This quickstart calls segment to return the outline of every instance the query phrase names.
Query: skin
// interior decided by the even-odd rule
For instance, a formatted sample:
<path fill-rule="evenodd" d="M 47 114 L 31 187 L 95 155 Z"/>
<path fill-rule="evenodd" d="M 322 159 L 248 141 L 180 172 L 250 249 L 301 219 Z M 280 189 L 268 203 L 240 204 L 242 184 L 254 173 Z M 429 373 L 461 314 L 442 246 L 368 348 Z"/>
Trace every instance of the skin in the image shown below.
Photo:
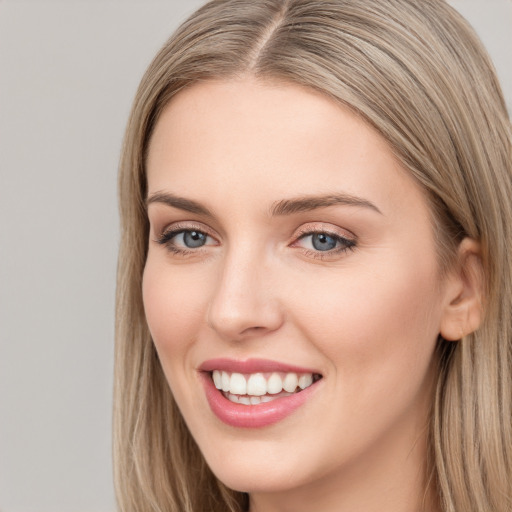
<path fill-rule="evenodd" d="M 410 512 L 420 510 L 425 495 L 426 433 L 435 374 L 434 348 L 440 331 L 461 333 L 460 318 L 469 318 L 466 307 L 473 292 L 460 271 L 441 275 L 427 201 L 417 183 L 402 169 L 384 139 L 355 114 L 320 94 L 295 85 L 262 83 L 252 78 L 197 84 L 178 94 L 162 113 L 151 140 L 147 165 L 149 198 L 165 192 L 197 202 L 212 213 L 191 212 L 153 200 L 147 207 L 150 224 L 149 251 L 143 279 L 143 295 L 148 324 L 169 385 L 187 424 L 211 469 L 228 487 L 250 493 L 252 512 L 291 511 Z M 309 401 L 279 423 L 257 429 L 240 429 L 222 423 L 210 410 L 197 369 L 205 360 L 220 357 L 237 359 L 264 358 L 319 370 L 323 377 Z M 337 204 L 308 211 L 273 216 L 269 213 L 274 203 L 296 197 L 341 194 L 359 197 L 375 206 Z M 312 245 L 310 231 L 331 233 L 348 239 L 356 245 L 348 250 L 318 252 Z M 162 245 L 156 241 L 172 228 L 199 230 L 207 234 L 206 244 L 195 249 L 185 248 L 179 235 Z M 469 243 L 459 261 L 466 261 L 473 248 Z"/>

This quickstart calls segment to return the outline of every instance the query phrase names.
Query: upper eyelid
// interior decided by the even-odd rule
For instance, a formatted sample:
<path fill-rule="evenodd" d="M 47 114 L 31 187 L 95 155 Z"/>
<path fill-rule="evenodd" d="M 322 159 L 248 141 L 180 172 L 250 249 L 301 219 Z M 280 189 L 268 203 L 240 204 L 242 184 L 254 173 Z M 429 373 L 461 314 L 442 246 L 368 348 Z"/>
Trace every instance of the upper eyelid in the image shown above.
<path fill-rule="evenodd" d="M 306 238 L 320 233 L 325 234 L 335 239 L 340 242 L 347 244 L 347 247 L 353 247 L 357 245 L 357 240 L 338 234 L 325 231 L 314 231 L 312 232 L 306 232 L 295 238 L 291 245 L 292 246 L 296 244 L 300 241 Z"/>
<path fill-rule="evenodd" d="M 324 233 L 354 242 L 358 241 L 356 235 L 349 230 L 324 221 L 314 221 L 305 223 L 295 229 L 290 238 L 290 243 L 308 235 L 319 233 Z M 214 230 L 207 225 L 199 221 L 176 221 L 165 225 L 154 234 L 160 238 L 171 232 L 176 232 L 191 231 L 195 230 L 203 232 L 217 241 L 222 237 Z"/>
<path fill-rule="evenodd" d="M 337 237 L 346 239 L 355 240 L 355 236 L 349 236 L 343 233 L 339 233 L 338 231 L 326 229 L 306 229 L 294 235 L 295 238 L 298 238 L 309 235 L 322 233 Z"/>
<path fill-rule="evenodd" d="M 172 252 L 183 254 L 188 253 L 199 253 L 205 247 L 204 245 L 194 248 L 181 247 L 174 239 L 182 233 L 193 231 L 199 231 L 215 242 L 216 243 L 207 245 L 214 245 L 218 244 L 218 240 L 203 229 L 198 229 L 191 226 L 187 227 L 177 227 L 173 228 L 169 227 L 165 228 L 156 237 L 153 241 L 160 245 L 166 246 L 170 251 L 172 247 Z"/>
<path fill-rule="evenodd" d="M 357 238 L 355 234 L 345 228 L 341 228 L 332 224 L 323 222 L 316 223 L 307 223 L 302 226 L 294 233 L 293 237 L 297 239 L 304 236 L 316 233 L 324 233 L 345 239 L 350 240 L 355 242 Z"/>
<path fill-rule="evenodd" d="M 171 232 L 176 232 L 176 234 L 180 232 L 189 231 L 194 231 L 194 230 L 202 232 L 213 238 L 217 239 L 219 237 L 214 234 L 212 230 L 203 224 L 199 222 L 191 222 L 188 221 L 184 222 L 175 222 L 168 224 L 161 229 L 159 236 L 163 236 Z"/>

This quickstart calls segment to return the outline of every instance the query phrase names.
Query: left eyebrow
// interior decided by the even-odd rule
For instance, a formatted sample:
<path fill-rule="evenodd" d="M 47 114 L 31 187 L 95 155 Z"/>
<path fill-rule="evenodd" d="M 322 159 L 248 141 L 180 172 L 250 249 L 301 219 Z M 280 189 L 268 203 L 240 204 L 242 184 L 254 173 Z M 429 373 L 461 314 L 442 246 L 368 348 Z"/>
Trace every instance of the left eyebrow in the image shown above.
<path fill-rule="evenodd" d="M 306 196 L 290 199 L 286 199 L 275 202 L 270 209 L 270 214 L 273 216 L 289 215 L 297 213 L 304 212 L 336 205 L 343 205 L 368 208 L 382 215 L 382 213 L 378 207 L 366 199 L 351 195 L 345 194 L 331 194 L 333 195 L 315 196 Z"/>

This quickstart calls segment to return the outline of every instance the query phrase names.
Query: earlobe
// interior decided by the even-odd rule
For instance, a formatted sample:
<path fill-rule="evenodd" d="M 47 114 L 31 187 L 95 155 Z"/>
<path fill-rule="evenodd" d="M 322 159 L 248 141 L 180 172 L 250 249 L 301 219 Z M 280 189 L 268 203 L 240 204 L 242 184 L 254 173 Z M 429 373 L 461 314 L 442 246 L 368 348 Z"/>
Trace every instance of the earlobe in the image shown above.
<path fill-rule="evenodd" d="M 482 297 L 483 293 L 484 277 L 481 255 L 480 243 L 470 238 L 466 238 L 460 243 L 457 253 L 457 258 L 448 278 L 446 289 L 446 303 L 441 322 L 440 333 L 445 340 L 456 341 L 478 329 L 482 321 L 483 316 Z"/>

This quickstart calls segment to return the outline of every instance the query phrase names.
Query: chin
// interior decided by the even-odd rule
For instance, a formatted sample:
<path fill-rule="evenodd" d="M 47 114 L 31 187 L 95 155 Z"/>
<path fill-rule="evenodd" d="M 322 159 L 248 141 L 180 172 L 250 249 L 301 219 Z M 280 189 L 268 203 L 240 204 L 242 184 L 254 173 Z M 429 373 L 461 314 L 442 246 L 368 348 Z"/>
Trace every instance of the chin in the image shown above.
<path fill-rule="evenodd" d="M 327 461 L 320 461 L 322 450 L 301 450 L 299 445 L 293 442 L 287 443 L 279 435 L 273 440 L 232 439 L 219 442 L 213 451 L 211 444 L 204 446 L 203 456 L 214 475 L 225 485 L 232 490 L 249 493 L 275 493 L 284 492 L 303 487 L 321 478 L 332 469 Z M 311 440 L 307 444 L 311 447 Z"/>
<path fill-rule="evenodd" d="M 274 493 L 286 491 L 295 488 L 299 487 L 304 483 L 298 475 L 294 475 L 290 469 L 280 469 L 272 468 L 263 465 L 259 468 L 250 468 L 245 465 L 241 465 L 244 467 L 230 468 L 212 468 L 215 475 L 224 485 L 233 490 L 252 494 L 257 493 Z"/>

